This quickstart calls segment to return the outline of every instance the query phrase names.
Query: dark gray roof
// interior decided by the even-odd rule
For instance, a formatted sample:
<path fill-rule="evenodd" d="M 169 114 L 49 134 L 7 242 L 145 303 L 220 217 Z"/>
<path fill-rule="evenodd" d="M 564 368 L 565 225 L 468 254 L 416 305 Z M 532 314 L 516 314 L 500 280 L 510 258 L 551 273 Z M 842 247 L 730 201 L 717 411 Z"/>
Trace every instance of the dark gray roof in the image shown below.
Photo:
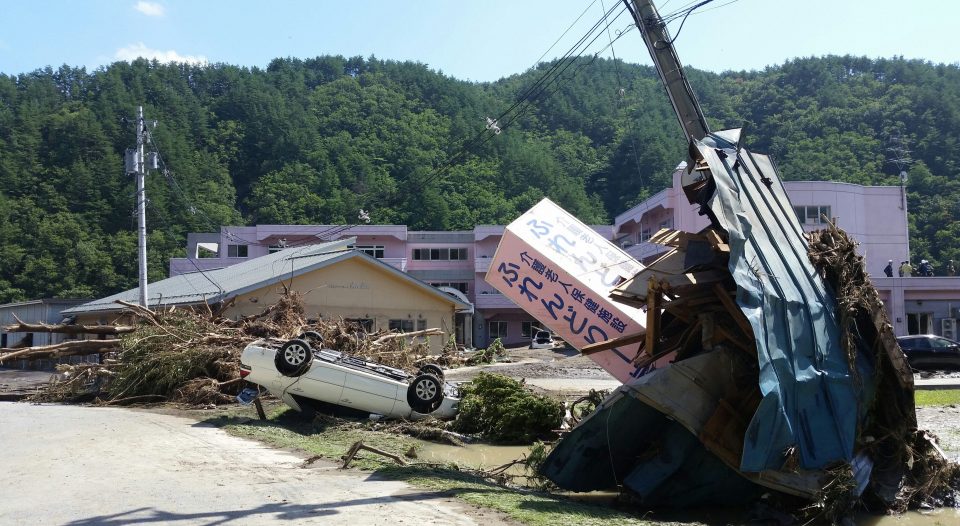
<path fill-rule="evenodd" d="M 364 253 L 346 247 L 356 241 L 354 237 L 331 242 L 291 248 L 216 270 L 183 274 L 149 284 L 148 288 L 150 308 L 167 306 L 215 303 L 351 258 L 364 258 L 374 263 L 384 270 L 399 276 L 430 293 L 451 302 L 459 309 L 468 307 L 455 298 L 388 265 Z M 124 308 L 117 300 L 139 303 L 139 289 L 135 288 L 117 294 L 93 301 L 62 311 L 65 316 L 84 313 L 120 311 Z"/>

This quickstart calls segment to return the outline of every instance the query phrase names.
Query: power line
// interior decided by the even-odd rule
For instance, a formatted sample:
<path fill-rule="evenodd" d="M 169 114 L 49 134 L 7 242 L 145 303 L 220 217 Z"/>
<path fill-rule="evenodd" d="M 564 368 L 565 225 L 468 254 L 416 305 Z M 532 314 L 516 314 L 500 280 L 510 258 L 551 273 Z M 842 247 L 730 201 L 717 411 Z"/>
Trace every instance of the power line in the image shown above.
<path fill-rule="evenodd" d="M 611 21 L 610 16 L 618 6 L 614 6 L 609 10 L 604 10 L 604 15 L 559 59 L 531 85 L 519 93 L 515 101 L 497 117 L 496 121 L 508 119 L 500 129 L 509 127 L 531 108 L 534 101 L 544 99 L 543 95 L 547 90 L 556 85 L 548 94 L 548 98 L 562 87 L 562 76 L 595 42 L 605 29 L 609 34 L 609 28 L 622 14 L 627 9 L 623 7 Z M 411 195 L 421 190 L 449 171 L 458 162 L 492 140 L 493 135 L 486 127 L 462 142 L 457 151 L 443 163 L 419 181 L 415 181 L 413 187 L 402 195 Z M 218 226 L 203 210 L 193 205 L 164 162 L 164 172 L 174 190 L 189 206 L 191 213 L 200 215 L 212 227 Z M 330 227 L 311 236 L 318 239 L 331 238 L 360 224 L 355 223 Z M 224 237 L 249 245 L 270 246 L 256 241 L 252 242 L 233 235 L 229 230 L 223 230 Z M 596 1 L 594 0 L 567 29 L 555 43 L 540 58 L 537 63 L 562 39 Z M 574 77 L 582 69 L 597 59 L 598 53 L 589 61 L 580 65 L 567 80 Z M 309 238 L 288 246 L 293 247 L 314 243 L 312 239 Z M 394 194 L 392 201 L 399 199 L 401 194 Z M 613 41 L 606 47 L 612 47 Z M 616 39 L 623 36 L 623 31 Z"/>

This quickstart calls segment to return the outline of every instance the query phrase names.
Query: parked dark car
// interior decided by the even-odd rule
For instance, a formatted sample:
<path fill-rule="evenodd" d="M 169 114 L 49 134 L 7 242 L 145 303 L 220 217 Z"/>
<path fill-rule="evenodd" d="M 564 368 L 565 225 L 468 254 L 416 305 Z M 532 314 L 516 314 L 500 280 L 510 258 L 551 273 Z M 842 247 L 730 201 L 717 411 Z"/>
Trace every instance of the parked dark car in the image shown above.
<path fill-rule="evenodd" d="M 904 352 L 911 367 L 915 370 L 960 370 L 960 343 L 949 339 L 934 335 L 912 335 L 897 338 L 899 345 Z"/>

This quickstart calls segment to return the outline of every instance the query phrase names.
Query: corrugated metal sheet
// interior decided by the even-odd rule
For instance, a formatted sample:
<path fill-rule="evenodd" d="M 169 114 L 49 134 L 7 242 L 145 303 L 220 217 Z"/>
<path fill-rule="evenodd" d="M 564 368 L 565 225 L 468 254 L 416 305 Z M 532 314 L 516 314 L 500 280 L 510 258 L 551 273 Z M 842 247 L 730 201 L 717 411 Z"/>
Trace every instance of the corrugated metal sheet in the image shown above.
<path fill-rule="evenodd" d="M 206 302 L 213 303 L 318 269 L 351 257 L 363 257 L 375 262 L 388 271 L 397 275 L 410 282 L 455 303 L 458 309 L 468 307 L 450 296 L 405 274 L 394 268 L 360 252 L 345 248 L 356 241 L 354 237 L 332 242 L 288 249 L 216 270 L 183 274 L 150 284 L 148 302 L 152 308 L 164 306 L 196 304 Z M 62 311 L 66 314 L 115 311 L 123 308 L 115 301 L 122 300 L 137 304 L 139 296 L 136 288 Z"/>
<path fill-rule="evenodd" d="M 706 203 L 714 223 L 728 232 L 730 248 L 729 269 L 738 286 L 737 302 L 749 321 L 757 341 L 762 401 L 749 426 L 745 438 L 741 469 L 749 473 L 778 468 L 784 464 L 786 451 L 796 447 L 802 468 L 819 469 L 835 461 L 852 459 L 861 400 L 840 341 L 840 331 L 835 313 L 836 299 L 810 262 L 801 227 L 770 157 L 737 149 L 739 131 L 721 135 L 715 135 L 695 144 L 696 151 L 710 167 L 712 192 Z"/>

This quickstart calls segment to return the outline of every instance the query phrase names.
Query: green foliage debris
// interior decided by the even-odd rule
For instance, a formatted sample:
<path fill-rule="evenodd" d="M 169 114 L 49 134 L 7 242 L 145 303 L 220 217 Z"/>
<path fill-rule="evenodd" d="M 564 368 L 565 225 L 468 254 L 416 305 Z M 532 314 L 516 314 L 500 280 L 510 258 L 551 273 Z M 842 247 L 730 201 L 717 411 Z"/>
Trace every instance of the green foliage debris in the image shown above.
<path fill-rule="evenodd" d="M 539 439 L 551 437 L 561 424 L 563 415 L 563 406 L 559 401 L 531 392 L 521 382 L 502 375 L 487 373 L 481 373 L 468 384 L 461 385 L 461 398 L 459 414 L 452 424 L 453 430 L 468 434 L 481 434 L 485 440 L 503 443 L 524 444 Z"/>

